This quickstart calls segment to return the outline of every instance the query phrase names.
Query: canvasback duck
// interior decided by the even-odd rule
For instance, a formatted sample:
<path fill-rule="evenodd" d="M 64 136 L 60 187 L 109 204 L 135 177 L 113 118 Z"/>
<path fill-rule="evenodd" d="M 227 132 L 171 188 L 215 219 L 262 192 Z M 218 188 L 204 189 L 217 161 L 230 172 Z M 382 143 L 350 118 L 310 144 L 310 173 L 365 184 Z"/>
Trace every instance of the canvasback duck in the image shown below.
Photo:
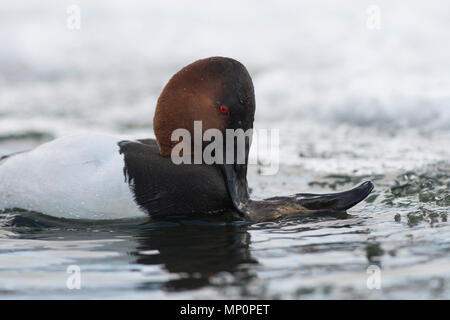
<path fill-rule="evenodd" d="M 255 100 L 253 84 L 249 73 L 241 63 L 233 59 L 222 57 L 213 57 L 197 61 L 183 68 L 172 77 L 163 90 L 158 100 L 153 122 L 156 139 L 124 140 L 119 137 L 104 135 L 79 135 L 60 138 L 37 147 L 33 150 L 5 157 L 0 160 L 0 209 L 18 208 L 38 212 L 57 217 L 76 219 L 114 219 L 150 216 L 155 219 L 182 216 L 208 215 L 220 218 L 230 214 L 235 218 L 253 222 L 272 221 L 309 215 L 344 211 L 361 201 L 373 190 L 373 184 L 368 181 L 349 191 L 329 194 L 298 194 L 256 201 L 250 199 L 247 184 L 247 170 L 250 139 L 245 138 L 244 149 L 233 146 L 232 162 L 228 160 L 229 148 L 224 147 L 220 156 L 225 161 L 213 163 L 174 163 L 172 155 L 180 140 L 173 140 L 173 132 L 180 128 L 194 135 L 194 123 L 200 120 L 202 124 L 202 132 L 212 129 L 224 134 L 223 146 L 228 141 L 224 131 L 229 129 L 247 131 L 253 128 L 255 108 Z M 178 154 L 189 158 L 195 156 L 195 145 L 192 153 L 184 149 Z M 202 141 L 200 151 L 205 150 L 211 142 Z M 243 155 L 243 161 L 238 161 L 238 155 Z"/>

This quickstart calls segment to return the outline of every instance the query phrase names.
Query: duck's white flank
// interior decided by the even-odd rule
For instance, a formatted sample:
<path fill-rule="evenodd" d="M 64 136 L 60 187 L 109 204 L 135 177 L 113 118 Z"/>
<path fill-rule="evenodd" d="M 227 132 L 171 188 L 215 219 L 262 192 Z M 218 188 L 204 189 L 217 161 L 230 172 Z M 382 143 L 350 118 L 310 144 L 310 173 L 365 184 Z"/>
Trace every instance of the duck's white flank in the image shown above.
<path fill-rule="evenodd" d="M 58 139 L 42 145 L 29 152 L 19 154 L 0 162 L 0 209 L 17 208 L 39 212 L 57 217 L 80 219 L 114 219 L 147 216 L 144 212 L 140 210 L 133 199 L 133 195 L 123 173 L 124 164 L 123 155 L 119 154 L 119 148 L 118 143 L 121 139 L 117 137 L 105 135 L 78 135 Z"/>

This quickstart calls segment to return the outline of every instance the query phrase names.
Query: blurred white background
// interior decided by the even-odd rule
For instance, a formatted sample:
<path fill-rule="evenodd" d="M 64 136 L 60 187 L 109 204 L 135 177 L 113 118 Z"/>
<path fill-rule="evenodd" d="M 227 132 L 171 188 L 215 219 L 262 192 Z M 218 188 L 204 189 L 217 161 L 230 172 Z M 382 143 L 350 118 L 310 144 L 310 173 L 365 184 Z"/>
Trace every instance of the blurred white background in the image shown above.
<path fill-rule="evenodd" d="M 402 148 L 410 146 L 408 158 L 416 164 L 448 157 L 441 145 L 449 143 L 450 115 L 450 47 L 449 43 L 450 5 L 449 1 L 344 1 L 215 1 L 205 0 L 185 2 L 179 1 L 24 1 L 0 3 L 0 141 L 0 153 L 7 153 L 21 147 L 17 138 L 31 137 L 44 139 L 84 131 L 96 131 L 147 136 L 152 136 L 152 119 L 157 97 L 170 76 L 185 65 L 201 58 L 218 55 L 232 57 L 244 63 L 254 79 L 257 101 L 256 127 L 280 127 L 285 163 L 297 163 L 299 152 L 313 159 L 317 169 L 337 169 L 338 162 L 320 164 L 324 152 L 335 152 L 334 159 L 355 149 L 357 144 L 364 157 L 351 165 L 373 171 L 382 170 L 373 165 L 373 159 L 384 153 L 387 167 L 397 168 L 405 166 Z M 80 29 L 72 30 L 67 27 L 69 5 L 78 5 L 81 11 Z M 367 24 L 370 14 L 367 10 L 371 4 L 380 8 L 380 29 L 369 29 Z M 13 137 L 14 144 L 6 144 Z M 340 167 L 350 167 L 347 162 Z M 400 157 L 401 163 L 393 164 Z"/>

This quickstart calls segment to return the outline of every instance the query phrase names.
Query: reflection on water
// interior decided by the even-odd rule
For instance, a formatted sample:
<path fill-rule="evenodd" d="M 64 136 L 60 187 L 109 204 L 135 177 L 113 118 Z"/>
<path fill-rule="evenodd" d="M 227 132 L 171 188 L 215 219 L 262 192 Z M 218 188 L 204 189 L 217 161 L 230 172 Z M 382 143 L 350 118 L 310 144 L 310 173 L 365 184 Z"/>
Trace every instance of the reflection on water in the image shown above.
<path fill-rule="evenodd" d="M 10 212 L 1 214 L 0 243 L 0 297 L 5 298 L 114 298 L 157 299 L 173 298 L 202 299 L 277 298 L 449 298 L 450 260 L 448 256 L 450 241 L 441 235 L 450 233 L 448 222 L 438 222 L 431 228 L 422 223 L 413 227 L 394 221 L 390 212 L 380 212 L 377 217 L 366 215 L 372 204 L 368 203 L 363 210 L 339 217 L 323 217 L 259 224 L 207 222 L 193 220 L 154 222 L 143 220 L 107 222 L 72 221 L 50 218 L 36 213 Z M 70 290 L 66 288 L 67 268 L 72 264 L 81 268 L 81 290 Z M 381 272 L 382 290 L 371 290 L 367 288 L 368 267 L 379 266 Z"/>
<path fill-rule="evenodd" d="M 186 292 L 206 287 L 214 282 L 213 278 L 229 274 L 240 286 L 244 286 L 255 276 L 248 271 L 258 262 L 250 254 L 250 236 L 247 223 L 229 223 L 194 221 L 149 222 L 144 220 L 125 220 L 112 222 L 72 221 L 52 218 L 36 213 L 12 211 L 1 214 L 0 263 L 0 291 L 6 296 L 33 297 L 33 293 L 45 297 L 53 297 L 58 292 L 62 292 L 68 297 L 73 297 L 74 293 L 64 288 L 65 268 L 71 264 L 79 265 L 82 271 L 82 289 L 78 294 L 83 295 L 92 291 L 103 293 L 108 289 L 113 297 L 125 293 L 116 291 L 125 284 L 128 290 L 124 297 L 151 297 L 160 298 L 166 296 L 162 292 Z M 48 278 L 49 283 L 41 283 L 22 281 L 36 276 Z M 110 275 L 115 278 L 111 283 Z"/>
<path fill-rule="evenodd" d="M 138 243 L 136 251 L 131 254 L 136 255 L 136 263 L 147 265 L 163 265 L 165 270 L 171 273 L 182 275 L 180 277 L 166 282 L 164 288 L 168 290 L 187 290 L 199 288 L 209 284 L 211 277 L 224 272 L 232 274 L 240 279 L 242 285 L 252 277 L 245 268 L 239 268 L 244 264 L 253 264 L 257 261 L 252 258 L 249 250 L 250 236 L 245 225 L 233 224 L 218 225 L 214 224 L 198 224 L 188 225 L 184 224 L 170 227 L 140 230 L 135 237 Z M 140 287 L 144 289 L 152 288 L 152 282 L 146 282 Z"/>

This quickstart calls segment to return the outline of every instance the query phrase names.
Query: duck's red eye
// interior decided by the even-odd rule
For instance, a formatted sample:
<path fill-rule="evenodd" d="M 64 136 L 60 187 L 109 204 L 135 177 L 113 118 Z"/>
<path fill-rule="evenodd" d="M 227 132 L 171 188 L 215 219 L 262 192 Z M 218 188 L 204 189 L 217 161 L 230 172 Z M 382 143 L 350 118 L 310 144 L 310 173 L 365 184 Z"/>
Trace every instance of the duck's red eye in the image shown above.
<path fill-rule="evenodd" d="M 224 105 L 222 105 L 219 107 L 219 111 L 223 114 L 228 114 L 228 107 Z"/>

